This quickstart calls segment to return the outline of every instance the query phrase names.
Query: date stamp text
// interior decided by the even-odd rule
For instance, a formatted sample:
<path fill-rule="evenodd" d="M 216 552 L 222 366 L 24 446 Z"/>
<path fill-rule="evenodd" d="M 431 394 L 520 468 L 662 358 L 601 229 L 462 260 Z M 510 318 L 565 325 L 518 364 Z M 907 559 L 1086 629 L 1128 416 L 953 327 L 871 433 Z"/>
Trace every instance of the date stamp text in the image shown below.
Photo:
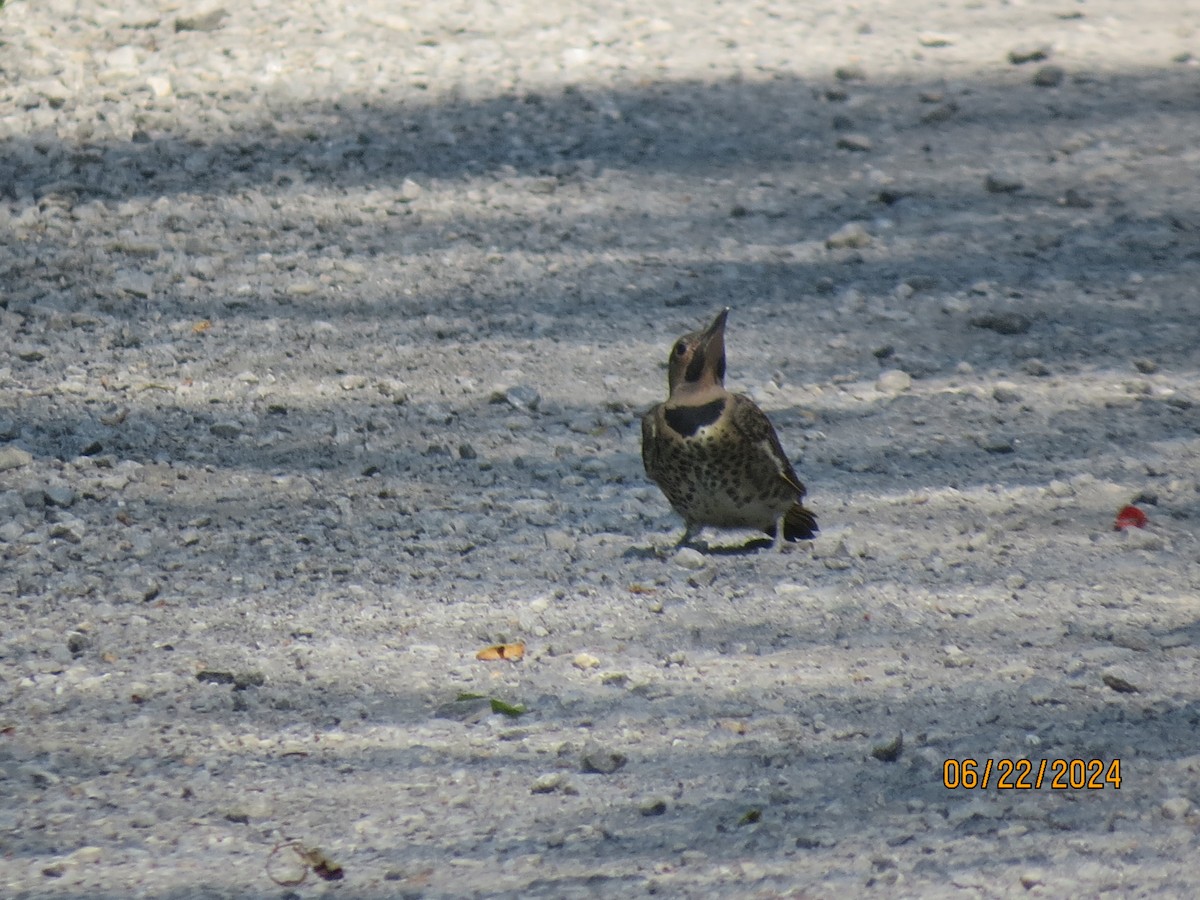
<path fill-rule="evenodd" d="M 1046 786 L 1052 790 L 1088 790 L 1119 789 L 1121 785 L 1121 759 L 1115 758 L 1110 760 L 1073 758 L 1031 760 L 1020 758 L 948 758 L 943 763 L 943 786 L 948 789 L 981 790 L 992 788 L 999 790 L 1039 790 Z"/>

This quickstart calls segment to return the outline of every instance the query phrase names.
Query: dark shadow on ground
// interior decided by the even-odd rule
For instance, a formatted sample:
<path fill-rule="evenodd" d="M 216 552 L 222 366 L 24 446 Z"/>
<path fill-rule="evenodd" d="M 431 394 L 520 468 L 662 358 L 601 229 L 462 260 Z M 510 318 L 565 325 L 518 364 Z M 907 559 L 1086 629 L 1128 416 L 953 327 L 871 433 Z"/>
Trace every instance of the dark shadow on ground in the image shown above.
<path fill-rule="evenodd" d="M 945 93 L 942 82 L 867 82 L 841 87 L 786 76 L 721 82 L 669 81 L 616 89 L 567 84 L 558 91 L 481 100 L 370 100 L 352 95 L 309 105 L 263 98 L 264 115 L 226 134 L 137 132 L 130 141 L 87 141 L 74 145 L 46 135 L 5 141 L 10 153 L 0 168 L 0 184 L 10 201 L 59 195 L 80 202 L 203 192 L 218 196 L 303 183 L 341 188 L 383 187 L 415 174 L 448 181 L 477 176 L 569 176 L 581 161 L 629 172 L 662 173 L 698 179 L 748 172 L 773 173 L 780 167 L 855 169 L 854 154 L 837 148 L 830 136 L 830 117 L 848 110 L 863 131 L 887 123 L 896 127 L 895 139 L 869 159 L 925 158 L 928 178 L 942 180 L 939 158 L 958 156 L 957 145 L 974 146 L 982 132 L 991 146 L 1025 147 L 1031 155 L 1070 156 L 1055 140 L 1090 128 L 1096 141 L 1109 131 L 1155 127 L 1157 139 L 1183 141 L 1199 104 L 1190 72 L 1176 69 L 1123 72 L 1091 76 L 1081 73 L 1058 90 L 1042 90 L 999 70 L 994 78 L 960 79 L 946 100 L 956 106 L 953 114 L 931 125 L 920 120 L 931 108 L 918 100 L 922 93 Z M 1178 136 L 1162 126 L 1178 125 Z"/>
<path fill-rule="evenodd" d="M 71 144 L 52 137 L 8 140 L 0 169 L 0 192 L 14 217 L 34 220 L 26 239 L 3 258 L 7 308 L 84 303 L 127 322 L 134 340 L 155 334 L 154 313 L 177 303 L 194 318 L 378 319 L 389 332 L 402 319 L 438 314 L 514 313 L 510 321 L 489 323 L 497 333 L 520 333 L 520 309 L 533 293 L 565 334 L 618 314 L 693 305 L 699 313 L 731 301 L 802 317 L 834 304 L 830 294 L 852 284 L 874 294 L 915 276 L 935 292 L 959 291 L 982 280 L 997 280 L 995 302 L 1008 305 L 1038 285 L 1070 282 L 1070 298 L 1051 305 L 1040 295 L 1023 305 L 1036 321 L 1082 333 L 1062 336 L 1065 354 L 1085 359 L 1089 336 L 1137 327 L 1148 299 L 1118 295 L 1125 274 L 1167 272 L 1200 256 L 1200 208 L 1188 188 L 1193 167 L 1183 148 L 1197 144 L 1195 85 L 1183 73 L 1150 71 L 1078 78 L 1053 91 L 981 79 L 957 88 L 957 113 L 936 124 L 923 123 L 919 93 L 944 87 L 929 83 L 853 85 L 854 107 L 827 99 L 825 85 L 784 77 L 756 82 L 669 82 L 611 91 L 571 85 L 554 94 L 463 101 L 382 103 L 350 97 L 318 105 L 282 106 L 226 135 L 137 133 L 132 140 Z M 343 295 L 231 297 L 220 281 L 182 300 L 167 257 L 198 258 L 229 215 L 241 220 L 247 273 L 259 253 L 313 258 L 324 255 L 365 261 L 383 280 Z M 649 285 L 620 298 L 590 290 L 587 262 L 566 277 L 500 288 L 465 276 L 422 279 L 402 270 L 420 256 L 450 246 L 587 254 L 619 252 Z M 164 201 L 128 223 L 140 238 L 92 246 L 86 234 L 63 234 L 63 215 L 39 228 L 36 210 L 65 213 L 95 202 L 114 212 L 126 200 Z M 608 172 L 673 197 L 672 213 L 619 205 L 599 214 L 594 207 L 596 179 Z M 798 252 L 797 244 L 817 242 L 848 220 L 883 221 L 874 248 L 816 253 Z M 371 210 L 314 218 L 305 212 L 308 193 L 351 194 L 376 192 L 360 204 Z M 1022 191 L 988 193 L 983 180 L 998 152 L 1020 161 Z M 720 239 L 775 245 L 783 258 L 757 265 L 721 258 Z M 838 149 L 835 116 L 848 116 L 855 131 L 887 134 L 869 154 Z M 1128 174 L 1114 180 L 1110 147 L 1148 133 L 1167 143 L 1120 159 Z M 427 192 L 460 191 L 455 207 L 400 200 L 400 184 L 413 176 Z M 112 285 L 114 268 L 155 275 L 151 297 L 143 301 Z M 505 181 L 538 200 L 526 209 L 485 190 Z M 1148 186 L 1172 192 L 1166 204 L 1144 202 Z M 468 180 L 485 189 L 474 201 L 461 196 Z M 172 202 L 185 193 L 192 210 L 180 216 Z M 397 299 L 401 282 L 417 288 Z M 163 247 L 160 259 L 141 238 Z"/>
<path fill-rule="evenodd" d="M 563 423 L 590 413 L 580 405 L 529 420 L 548 440 L 521 460 L 483 446 L 479 434 L 502 433 L 514 410 L 481 401 L 397 404 L 348 392 L 336 401 L 229 407 L 176 394 L 179 370 L 214 357 L 211 335 L 173 326 L 209 318 L 230 343 L 278 340 L 292 344 L 297 370 L 319 382 L 353 369 L 392 374 L 423 354 L 460 355 L 478 346 L 564 353 L 599 343 L 644 349 L 729 302 L 751 308 L 744 327 L 778 335 L 774 360 L 731 360 L 733 370 L 761 375 L 776 365 L 810 382 L 879 371 L 875 351 L 925 377 L 946 377 L 946 359 L 1010 370 L 1034 354 L 1052 359 L 1059 373 L 1104 371 L 1113 348 L 1139 342 L 1185 381 L 1194 377 L 1194 317 L 1189 296 L 1159 297 L 1126 281 L 1128 273 L 1182 278 L 1198 258 L 1196 192 L 1177 193 L 1167 207 L 1143 206 L 1140 195 L 1193 185 L 1198 102 L 1191 81 L 1158 73 L 1125 73 L 1119 94 L 1098 78 L 998 102 L 1007 85 L 963 85 L 958 113 L 939 124 L 922 124 L 921 83 L 856 85 L 855 130 L 881 134 L 869 156 L 838 148 L 831 121 L 844 107 L 805 81 L 664 84 L 608 93 L 579 88 L 475 103 L 379 106 L 353 100 L 283 111 L 230 136 L 137 134 L 132 141 L 72 146 L 52 138 L 7 141 L 0 190 L 26 237 L 3 251 L 4 309 L 16 315 L 10 377 L 31 390 L 0 398 L 6 435 L 44 460 L 130 460 L 201 485 L 182 494 L 149 492 L 117 512 L 114 489 L 75 499 L 72 517 L 126 515 L 130 531 L 167 537 L 170 551 L 142 564 L 142 576 L 162 583 L 129 606 L 173 601 L 195 587 L 171 581 L 180 559 L 210 553 L 208 576 L 263 556 L 264 533 L 276 542 L 262 573 L 303 590 L 344 580 L 457 588 L 454 559 L 477 553 L 532 579 L 568 561 L 539 546 L 513 562 L 503 529 L 525 517 L 513 505 L 533 488 L 583 473 L 583 487 L 555 488 L 564 507 L 586 502 L 598 521 L 579 528 L 640 542 L 649 523 L 623 520 L 618 498 L 594 496 L 595 485 L 643 487 L 632 409 L 585 441 Z M 1144 710 L 1098 694 L 990 711 L 989 697 L 1010 694 L 986 672 L 900 702 L 856 685 L 804 693 L 786 710 L 811 727 L 815 711 L 852 729 L 845 751 L 827 741 L 816 759 L 797 746 L 680 750 L 680 769 L 717 777 L 731 765 L 774 772 L 785 781 L 761 797 L 686 798 L 656 823 L 631 808 L 615 811 L 596 834 L 653 864 L 685 842 L 720 860 L 794 850 L 800 837 L 837 864 L 863 819 L 935 803 L 954 806 L 929 768 L 862 762 L 866 729 L 895 722 L 915 735 L 978 705 L 981 713 L 937 752 L 1014 746 L 1026 729 L 1043 730 L 1046 755 L 1110 754 L 1131 745 L 1156 763 L 1191 754 L 1198 710 L 1190 698 Z M 816 408 L 827 441 L 808 447 L 803 472 L 819 515 L 822 495 L 944 487 L 947 468 L 959 489 L 1040 487 L 1075 470 L 1115 476 L 1122 442 L 1193 439 L 1194 413 L 1145 394 L 1117 422 L 1102 400 L 1031 417 L 963 399 L 960 442 L 923 446 L 920 399 L 895 402 L 904 440 L 857 445 L 838 437 L 839 408 Z M 290 255 L 298 272 L 320 254 L 369 264 L 373 275 L 346 293 L 236 297 L 221 274 L 185 298 L 169 269 L 201 257 L 231 208 L 257 229 L 244 248 L 249 274 L 259 253 Z M 874 639 L 860 615 L 813 617 L 801 635 L 795 621 L 664 626 L 656 642 L 704 648 L 746 645 L 808 658 Z M 581 254 L 569 277 L 477 284 L 468 273 L 449 285 L 431 255 L 453 246 L 484 254 Z M 143 364 L 152 402 L 124 387 L 107 406 L 57 393 L 54 373 L 65 366 L 123 368 Z M 636 208 L 578 209 L 600 178 L 644 179 L 650 190 L 716 198 L 666 216 Z M 80 206 L 163 197 L 163 211 L 130 222 L 136 241 L 95 240 L 68 225 Z M 352 704 L 347 686 L 297 687 L 288 711 L 253 702 L 215 714 L 274 726 Z M 389 214 L 379 221 L 348 212 L 320 221 L 305 220 L 304 193 L 378 191 Z M 1127 181 L 1094 175 L 1110 142 L 1154 131 L 1169 149 L 1137 160 Z M 972 325 L 970 308 L 941 308 L 986 278 L 969 304 L 1018 309 L 1031 320 L 1023 335 L 999 335 Z M 571 724 L 662 712 L 624 697 L 593 696 L 551 716 Z M 273 500 L 260 489 L 268 476 L 311 475 L 356 501 L 351 515 L 328 496 Z M 1025 189 L 1012 195 L 984 190 L 993 148 L 1021 148 Z M 494 180 L 552 201 L 472 210 L 463 185 Z M 500 854 L 547 852 L 539 835 L 436 847 L 486 863 Z M 820 242 L 844 221 L 890 219 L 872 247 L 828 251 Z M 367 712 L 397 725 L 424 721 L 423 700 L 395 691 Z M 53 538 L 37 551 L 47 570 L 67 571 L 99 550 Z M 462 537 L 426 533 L 421 516 L 458 510 L 479 521 Z M 826 342 L 865 317 L 879 333 L 878 346 L 839 351 Z M 1044 797 L 1024 808 L 1034 830 L 1079 827 Z M 699 688 L 669 701 L 719 716 L 724 702 L 757 703 L 745 696 L 713 698 Z M 71 599 L 19 584 L 13 598 L 67 616 Z M 398 197 L 404 178 L 418 179 L 427 194 L 460 192 L 453 209 Z M 784 248 L 774 260 L 749 263 L 720 248 L 722 240 Z M 388 531 L 395 551 L 386 561 L 358 551 L 361 529 Z M 990 452 L 970 435 L 1000 425 L 1020 442 L 1011 452 Z M 889 291 L 919 275 L 912 315 L 894 316 Z M 149 275 L 154 285 L 144 297 L 113 284 L 117 269 Z M 994 834 L 1002 819 L 970 815 L 951 827 L 968 834 Z M 390 774 L 413 759 L 386 753 L 351 764 Z M 614 299 L 607 277 L 625 264 L 636 284 Z M 792 788 L 813 767 L 829 775 L 815 793 Z M 866 167 L 903 173 L 899 186 L 861 178 Z M 195 551 L 181 539 L 189 527 L 219 533 Z M 325 781 L 326 761 L 287 761 Z M 532 296 L 553 321 L 538 324 L 525 313 Z M 793 435 L 799 410 L 781 409 L 776 421 Z M 583 841 L 559 849 L 589 860 L 595 848 Z M 201 213 L 177 218 L 173 206 L 185 196 Z M 1096 643 L 1088 634 L 1065 641 L 1062 654 Z M 553 810 L 559 831 L 589 825 Z M 865 792 L 863 770 L 881 774 L 878 793 Z M 1090 206 L 1058 201 L 1080 185 Z M 343 334 L 320 337 L 318 321 L 335 320 Z M 882 397 L 853 415 L 885 415 Z M 407 846 L 393 852 L 399 864 L 422 857 Z M 261 480 L 235 489 L 228 480 L 244 472 Z M 275 338 L 256 329 L 269 320 L 285 323 Z M 254 421 L 220 431 L 247 408 Z M 463 751 L 461 766 L 495 765 Z M 851 286 L 866 295 L 859 306 L 844 296 Z M 554 437 L 581 446 L 560 455 Z M 760 807 L 763 827 L 741 818 Z M 472 460 L 458 446 L 479 443 Z M 657 364 L 644 368 L 661 388 Z"/>

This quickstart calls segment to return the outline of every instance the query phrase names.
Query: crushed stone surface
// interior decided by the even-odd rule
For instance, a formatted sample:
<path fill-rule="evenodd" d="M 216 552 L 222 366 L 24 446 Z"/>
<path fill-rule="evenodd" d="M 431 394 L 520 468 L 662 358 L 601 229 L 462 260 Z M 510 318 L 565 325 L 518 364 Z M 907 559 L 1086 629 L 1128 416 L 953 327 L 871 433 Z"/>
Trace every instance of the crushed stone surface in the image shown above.
<path fill-rule="evenodd" d="M 466 897 L 1199 896 L 1200 694 L 1200 407 L 1195 288 L 1200 276 L 1199 9 L 1167 0 L 1033 3 L 398 3 L 9 0 L 0 11 L 0 894 L 7 898 Z M 747 535 L 709 532 L 710 553 L 672 548 L 683 527 L 641 469 L 639 415 L 665 395 L 667 348 L 728 304 L 729 383 L 769 412 L 807 487 L 822 535 L 782 551 L 738 552 Z M 1025 761 L 1049 764 L 1040 789 L 999 789 Z M 1116 532 L 1114 516 L 1133 502 L 1149 524 Z M 521 659 L 476 660 L 493 644 L 525 644 Z"/>

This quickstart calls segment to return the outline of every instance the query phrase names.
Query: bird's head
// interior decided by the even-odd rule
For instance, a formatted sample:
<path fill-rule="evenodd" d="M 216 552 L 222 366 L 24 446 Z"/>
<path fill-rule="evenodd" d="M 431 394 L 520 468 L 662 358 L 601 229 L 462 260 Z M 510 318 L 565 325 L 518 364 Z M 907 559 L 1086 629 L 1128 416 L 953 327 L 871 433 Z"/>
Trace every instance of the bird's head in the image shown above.
<path fill-rule="evenodd" d="M 668 364 L 669 391 L 673 397 L 677 392 L 698 393 L 710 388 L 722 389 L 726 368 L 724 339 L 725 323 L 731 308 L 727 307 L 720 311 L 704 330 L 688 333 L 677 340 L 671 349 Z"/>

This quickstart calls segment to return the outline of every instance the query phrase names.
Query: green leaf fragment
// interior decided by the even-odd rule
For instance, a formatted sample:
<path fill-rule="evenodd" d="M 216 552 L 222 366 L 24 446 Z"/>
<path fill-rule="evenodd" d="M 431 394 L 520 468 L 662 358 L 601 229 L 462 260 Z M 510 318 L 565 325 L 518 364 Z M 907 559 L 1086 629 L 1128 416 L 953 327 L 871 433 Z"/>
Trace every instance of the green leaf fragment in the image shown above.
<path fill-rule="evenodd" d="M 527 712 L 526 707 L 522 704 L 510 704 L 498 699 L 491 698 L 491 706 L 492 712 L 501 714 L 512 717 L 517 717 Z"/>

